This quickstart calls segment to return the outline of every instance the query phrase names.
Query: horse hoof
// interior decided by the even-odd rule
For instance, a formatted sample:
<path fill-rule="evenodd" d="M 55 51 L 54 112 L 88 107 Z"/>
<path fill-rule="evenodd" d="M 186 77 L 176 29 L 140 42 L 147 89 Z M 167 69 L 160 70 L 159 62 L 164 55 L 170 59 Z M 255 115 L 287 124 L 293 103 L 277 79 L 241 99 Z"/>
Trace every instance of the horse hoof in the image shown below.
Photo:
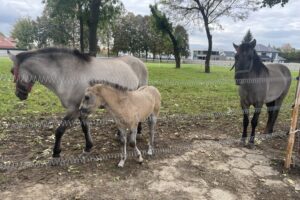
<path fill-rule="evenodd" d="M 154 150 L 150 149 L 147 151 L 147 155 L 152 156 L 153 155 L 153 151 Z"/>
<path fill-rule="evenodd" d="M 50 166 L 60 166 L 61 164 L 61 158 L 57 157 L 53 157 L 49 162 Z"/>
<path fill-rule="evenodd" d="M 255 147 L 254 143 L 250 143 L 250 141 L 247 146 L 247 148 L 251 149 L 255 149 Z"/>
<path fill-rule="evenodd" d="M 79 155 L 82 157 L 88 156 L 92 153 L 84 150 L 86 149 L 83 149 L 83 152 Z"/>
<path fill-rule="evenodd" d="M 119 169 L 120 168 L 123 168 L 125 163 L 124 159 L 123 161 L 122 159 L 118 164 Z"/>
<path fill-rule="evenodd" d="M 246 141 L 243 139 L 241 139 L 241 141 L 239 143 L 240 146 L 245 147 L 246 145 Z"/>
<path fill-rule="evenodd" d="M 143 158 L 140 156 L 137 161 L 140 165 L 141 164 L 143 163 Z"/>

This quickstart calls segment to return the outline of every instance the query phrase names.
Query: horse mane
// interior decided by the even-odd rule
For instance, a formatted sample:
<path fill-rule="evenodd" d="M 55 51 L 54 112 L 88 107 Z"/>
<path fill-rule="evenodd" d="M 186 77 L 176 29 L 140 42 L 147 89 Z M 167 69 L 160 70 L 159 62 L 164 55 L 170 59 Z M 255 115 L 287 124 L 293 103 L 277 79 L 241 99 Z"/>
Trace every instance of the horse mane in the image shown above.
<path fill-rule="evenodd" d="M 253 65 L 253 70 L 258 74 L 260 73 L 262 69 L 266 69 L 267 70 L 266 66 L 265 66 L 261 60 L 261 59 L 258 55 L 255 49 L 254 50 Z"/>
<path fill-rule="evenodd" d="M 57 54 L 55 53 L 62 54 L 67 54 L 75 57 L 81 61 L 85 62 L 89 62 L 91 59 L 91 57 L 89 55 L 82 53 L 76 49 L 59 48 L 51 47 L 50 48 L 46 48 L 33 51 L 23 52 L 16 55 L 17 59 L 19 63 L 20 64 L 29 58 L 35 56 L 35 55 L 46 54 Z M 56 60 L 55 55 L 51 55 L 50 59 Z"/>
<path fill-rule="evenodd" d="M 134 89 L 130 89 L 126 87 L 122 86 L 118 84 L 103 80 L 91 80 L 89 83 L 90 86 L 93 86 L 97 84 L 102 84 L 108 86 L 109 86 L 120 91 L 134 91 Z"/>
<path fill-rule="evenodd" d="M 264 64 L 261 60 L 261 59 L 257 53 L 255 49 L 253 49 L 254 53 L 253 61 L 253 65 L 252 68 L 256 74 L 261 74 L 259 73 L 263 70 L 268 71 L 267 67 Z M 241 51 L 246 50 L 250 48 L 250 43 L 243 43 L 240 45 Z"/>

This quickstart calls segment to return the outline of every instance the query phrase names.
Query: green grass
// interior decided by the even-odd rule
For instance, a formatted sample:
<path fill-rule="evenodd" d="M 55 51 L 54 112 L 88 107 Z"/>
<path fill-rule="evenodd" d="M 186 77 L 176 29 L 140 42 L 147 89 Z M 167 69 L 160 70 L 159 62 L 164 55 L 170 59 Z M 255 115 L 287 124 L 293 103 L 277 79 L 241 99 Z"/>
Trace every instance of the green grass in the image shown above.
<path fill-rule="evenodd" d="M 146 65 L 149 70 L 150 84 L 156 86 L 160 91 L 162 95 L 162 113 L 177 114 L 177 113 L 186 114 L 199 114 L 215 112 L 224 112 L 235 109 L 239 109 L 239 99 L 236 86 L 233 79 L 233 72 L 229 68 L 217 67 L 212 67 L 212 72 L 208 74 L 203 73 L 203 66 L 183 64 L 181 69 L 175 69 L 173 64 L 155 64 L 151 63 Z M 42 85 L 36 83 L 27 101 L 20 101 L 14 94 L 15 89 L 10 72 L 12 64 L 7 58 L 0 58 L 0 77 L 2 77 L 0 81 L 0 116 L 33 115 L 47 115 L 63 113 L 64 109 L 61 105 L 59 99 L 51 92 Z M 289 94 L 285 101 L 285 104 L 292 104 L 294 96 L 296 81 L 294 81 Z M 293 72 L 293 78 L 298 74 Z M 9 81 L 7 77 L 11 79 Z"/>

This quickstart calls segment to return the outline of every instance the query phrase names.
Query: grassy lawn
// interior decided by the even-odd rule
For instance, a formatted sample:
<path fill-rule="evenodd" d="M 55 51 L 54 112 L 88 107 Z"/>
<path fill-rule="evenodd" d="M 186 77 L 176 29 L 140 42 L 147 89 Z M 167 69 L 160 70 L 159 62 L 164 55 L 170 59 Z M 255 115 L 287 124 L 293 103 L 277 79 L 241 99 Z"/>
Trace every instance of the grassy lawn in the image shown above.
<path fill-rule="evenodd" d="M 162 113 L 175 114 L 199 114 L 215 112 L 224 112 L 236 109 L 239 109 L 239 99 L 236 86 L 233 79 L 233 72 L 228 68 L 216 67 L 212 67 L 212 73 L 208 74 L 203 73 L 203 66 L 184 64 L 181 69 L 175 69 L 173 64 L 155 64 L 151 63 L 146 65 L 148 66 L 150 79 L 150 84 L 156 86 L 160 91 L 162 95 Z M 11 117 L 18 115 L 47 115 L 63 113 L 64 109 L 61 105 L 57 97 L 42 85 L 36 83 L 27 101 L 20 101 L 14 94 L 15 88 L 10 74 L 10 70 L 12 63 L 6 58 L 0 58 L 0 117 L 8 116 Z M 289 95 L 284 104 L 292 104 L 295 91 L 296 80 L 293 82 Z M 297 73 L 293 71 L 293 77 L 296 77 Z"/>

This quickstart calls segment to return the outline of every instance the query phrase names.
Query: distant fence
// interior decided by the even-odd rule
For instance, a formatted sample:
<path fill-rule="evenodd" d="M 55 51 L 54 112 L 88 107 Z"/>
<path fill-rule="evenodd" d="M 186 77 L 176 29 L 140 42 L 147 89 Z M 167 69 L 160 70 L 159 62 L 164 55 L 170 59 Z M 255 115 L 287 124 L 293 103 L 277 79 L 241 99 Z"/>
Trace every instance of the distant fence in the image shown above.
<path fill-rule="evenodd" d="M 21 49 L 9 49 L 9 51 L 13 54 L 17 54 L 25 51 L 27 50 L 21 50 L 23 49 L 19 50 Z M 0 57 L 7 57 L 7 50 L 5 49 L 0 49 Z"/>
<path fill-rule="evenodd" d="M 234 62 L 233 60 L 211 60 L 210 62 L 211 66 L 229 67 L 231 67 L 233 66 Z M 142 60 L 145 62 L 150 63 L 175 63 L 175 61 L 174 60 L 170 60 L 162 59 L 163 60 L 155 59 L 147 59 L 147 60 L 143 58 Z M 181 63 L 186 64 L 194 64 L 205 65 L 205 60 L 194 60 L 186 59 L 181 61 L 183 62 Z M 282 63 L 287 66 L 290 70 L 297 71 L 300 69 L 300 63 Z M 267 64 L 272 64 L 270 63 L 264 63 Z"/>

